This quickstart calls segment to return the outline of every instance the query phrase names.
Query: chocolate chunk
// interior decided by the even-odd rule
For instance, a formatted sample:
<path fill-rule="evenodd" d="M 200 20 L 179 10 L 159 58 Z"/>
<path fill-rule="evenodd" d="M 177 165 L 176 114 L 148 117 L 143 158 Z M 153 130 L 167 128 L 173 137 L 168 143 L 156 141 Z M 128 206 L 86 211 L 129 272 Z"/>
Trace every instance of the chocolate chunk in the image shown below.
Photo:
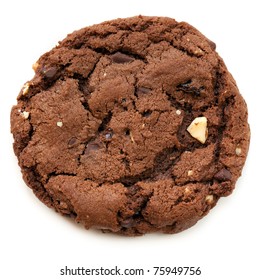
<path fill-rule="evenodd" d="M 89 96 L 90 94 L 90 92 L 89 91 L 86 83 L 82 81 L 80 81 L 79 84 L 79 89 L 84 95 L 85 96 Z"/>
<path fill-rule="evenodd" d="M 216 179 L 219 181 L 227 181 L 231 180 L 232 175 L 229 170 L 228 170 L 225 168 L 222 169 L 215 174 L 214 177 Z"/>
<path fill-rule="evenodd" d="M 151 90 L 151 89 L 143 87 L 139 87 L 138 89 L 137 87 L 136 94 L 138 96 L 149 93 Z"/>
<path fill-rule="evenodd" d="M 58 68 L 55 66 L 53 66 L 51 67 L 46 68 L 44 67 L 43 66 L 42 73 L 46 79 L 50 79 L 50 80 L 54 78 L 56 75 L 58 71 Z"/>
<path fill-rule="evenodd" d="M 120 222 L 120 225 L 124 228 L 130 228 L 134 226 L 135 224 L 135 220 L 133 218 L 130 218 L 126 219 Z"/>
<path fill-rule="evenodd" d="M 105 134 L 105 138 L 108 140 L 112 139 L 112 136 L 113 134 L 109 132 Z"/>
<path fill-rule="evenodd" d="M 128 55 L 118 52 L 117 52 L 111 56 L 111 58 L 112 62 L 120 64 L 128 63 L 134 61 L 134 58 Z"/>
<path fill-rule="evenodd" d="M 109 127 L 105 133 L 105 136 L 106 140 L 111 140 L 113 136 L 113 130 L 110 128 Z"/>
<path fill-rule="evenodd" d="M 194 96 L 199 96 L 202 89 L 204 89 L 204 87 L 202 86 L 198 88 L 193 86 L 191 86 L 192 80 L 188 80 L 187 82 L 180 84 L 177 86 L 177 89 L 182 91 L 186 93 L 190 93 L 196 95 Z"/>
<path fill-rule="evenodd" d="M 99 143 L 95 142 L 91 142 L 87 144 L 87 147 L 85 151 L 85 155 L 87 155 L 91 153 L 96 151 L 101 148 Z"/>
<path fill-rule="evenodd" d="M 68 146 L 70 147 L 74 145 L 77 141 L 77 138 L 73 137 L 68 141 Z"/>
<path fill-rule="evenodd" d="M 216 49 L 216 45 L 213 41 L 209 41 L 209 44 L 212 50 L 214 51 Z"/>

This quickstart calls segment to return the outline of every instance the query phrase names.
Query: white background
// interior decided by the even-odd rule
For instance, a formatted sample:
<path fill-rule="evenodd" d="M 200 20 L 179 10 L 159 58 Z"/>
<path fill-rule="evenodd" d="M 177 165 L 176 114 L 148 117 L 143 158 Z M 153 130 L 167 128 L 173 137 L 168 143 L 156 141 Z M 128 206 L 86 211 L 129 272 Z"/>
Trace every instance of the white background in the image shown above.
<path fill-rule="evenodd" d="M 221 279 L 260 279 L 259 261 L 260 257 L 260 202 L 259 164 L 260 156 L 260 136 L 259 132 L 260 114 L 259 104 L 260 86 L 259 28 L 260 24 L 259 10 L 256 1 L 213 1 L 191 0 L 168 1 L 164 0 L 156 1 L 125 0 L 119 1 L 110 0 L 38 1 L 1 1 L 0 8 L 0 133 L 0 202 L 1 211 L 0 248 L 0 279 L 52 279 L 114 279 L 114 277 L 96 276 L 60 276 L 60 269 L 66 266 L 73 267 L 83 266 L 90 268 L 106 267 L 111 268 L 117 265 L 122 268 L 142 268 L 152 270 L 153 266 L 201 266 L 202 275 L 181 277 L 169 276 L 152 276 L 151 272 L 139 277 L 115 277 L 121 279 L 204 279 L 210 280 Z M 32 78 L 33 74 L 31 66 L 41 54 L 49 50 L 69 33 L 79 28 L 113 18 L 134 16 L 139 14 L 148 15 L 168 16 L 180 21 L 187 21 L 198 29 L 217 44 L 217 50 L 224 59 L 228 68 L 235 78 L 242 94 L 247 101 L 252 135 L 249 155 L 243 173 L 233 194 L 226 198 L 221 199 L 211 213 L 191 229 L 176 235 L 151 234 L 141 237 L 132 238 L 106 234 L 93 230 L 87 231 L 67 219 L 62 217 L 39 202 L 23 181 L 12 148 L 12 137 L 9 131 L 9 117 L 11 106 L 16 103 L 16 97 L 24 82 Z"/>

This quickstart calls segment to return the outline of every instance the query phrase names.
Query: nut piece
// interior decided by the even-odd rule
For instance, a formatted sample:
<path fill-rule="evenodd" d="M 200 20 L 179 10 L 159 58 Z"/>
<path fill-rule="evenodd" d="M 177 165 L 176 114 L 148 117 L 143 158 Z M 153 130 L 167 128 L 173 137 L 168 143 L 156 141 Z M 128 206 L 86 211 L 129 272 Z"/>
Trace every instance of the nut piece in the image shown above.
<path fill-rule="evenodd" d="M 30 114 L 29 112 L 23 111 L 21 114 L 24 119 L 28 119 Z"/>
<path fill-rule="evenodd" d="M 176 110 L 176 114 L 179 115 L 181 115 L 181 110 L 177 109 L 179 110 Z"/>
<path fill-rule="evenodd" d="M 32 65 L 32 68 L 35 72 L 39 66 L 40 65 L 36 62 Z"/>
<path fill-rule="evenodd" d="M 193 174 L 193 170 L 188 170 L 187 174 L 189 175 L 187 176 L 192 176 Z"/>
<path fill-rule="evenodd" d="M 194 119 L 187 129 L 191 136 L 196 139 L 203 144 L 205 143 L 208 135 L 207 122 L 207 118 L 205 117 L 198 117 Z"/>
<path fill-rule="evenodd" d="M 214 196 L 212 195 L 207 195 L 205 199 L 206 203 L 208 204 L 212 204 L 214 200 Z"/>
<path fill-rule="evenodd" d="M 57 124 L 58 127 L 62 127 L 63 125 L 64 124 L 60 121 L 58 121 Z"/>
<path fill-rule="evenodd" d="M 130 138 L 133 143 L 135 143 L 135 142 L 132 132 L 130 130 Z"/>
<path fill-rule="evenodd" d="M 192 191 L 188 188 L 190 187 L 186 187 L 184 190 L 185 194 L 189 195 L 191 192 Z"/>
<path fill-rule="evenodd" d="M 25 95 L 29 92 L 29 89 L 30 85 L 27 81 L 27 83 L 25 83 L 22 90 L 22 94 Z"/>
<path fill-rule="evenodd" d="M 240 147 L 237 147 L 235 150 L 236 155 L 239 156 L 241 154 L 242 150 Z"/>

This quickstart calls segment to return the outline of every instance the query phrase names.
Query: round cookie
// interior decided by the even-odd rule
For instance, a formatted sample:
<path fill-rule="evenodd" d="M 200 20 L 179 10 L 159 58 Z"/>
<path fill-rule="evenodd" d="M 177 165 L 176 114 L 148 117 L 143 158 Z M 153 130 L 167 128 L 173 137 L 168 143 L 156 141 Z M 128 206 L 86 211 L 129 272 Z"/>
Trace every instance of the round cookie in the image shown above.
<path fill-rule="evenodd" d="M 191 227 L 215 206 L 219 198 L 231 194 L 245 162 L 249 144 L 250 131 L 247 121 L 247 108 L 230 73 L 215 50 L 216 45 L 187 23 L 168 18 L 139 16 L 130 18 L 113 20 L 79 30 L 69 35 L 53 49 L 45 54 L 33 65 L 35 76 L 22 87 L 17 104 L 11 110 L 11 128 L 14 138 L 14 151 L 18 158 L 24 180 L 42 202 L 64 215 L 70 216 L 88 228 L 95 228 L 127 235 L 137 235 L 157 231 L 176 233 Z"/>

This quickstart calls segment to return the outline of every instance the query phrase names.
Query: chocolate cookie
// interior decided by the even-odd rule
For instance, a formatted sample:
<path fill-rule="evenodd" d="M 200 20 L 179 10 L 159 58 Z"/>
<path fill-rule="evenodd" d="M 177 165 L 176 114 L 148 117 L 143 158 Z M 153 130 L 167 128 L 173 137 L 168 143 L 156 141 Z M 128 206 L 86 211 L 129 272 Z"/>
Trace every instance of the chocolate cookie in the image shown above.
<path fill-rule="evenodd" d="M 11 128 L 14 138 L 14 149 L 26 183 L 41 201 L 61 214 L 72 217 L 87 228 L 92 227 L 127 235 L 137 235 L 157 231 L 176 233 L 192 226 L 215 206 L 219 198 L 231 194 L 245 162 L 249 143 L 249 130 L 246 105 L 238 90 L 234 80 L 216 51 L 216 45 L 187 23 L 168 18 L 139 16 L 131 18 L 113 20 L 79 30 L 69 35 L 53 49 L 42 56 L 33 66 L 35 73 L 33 79 L 25 84 L 18 97 L 18 104 L 11 109 Z"/>

